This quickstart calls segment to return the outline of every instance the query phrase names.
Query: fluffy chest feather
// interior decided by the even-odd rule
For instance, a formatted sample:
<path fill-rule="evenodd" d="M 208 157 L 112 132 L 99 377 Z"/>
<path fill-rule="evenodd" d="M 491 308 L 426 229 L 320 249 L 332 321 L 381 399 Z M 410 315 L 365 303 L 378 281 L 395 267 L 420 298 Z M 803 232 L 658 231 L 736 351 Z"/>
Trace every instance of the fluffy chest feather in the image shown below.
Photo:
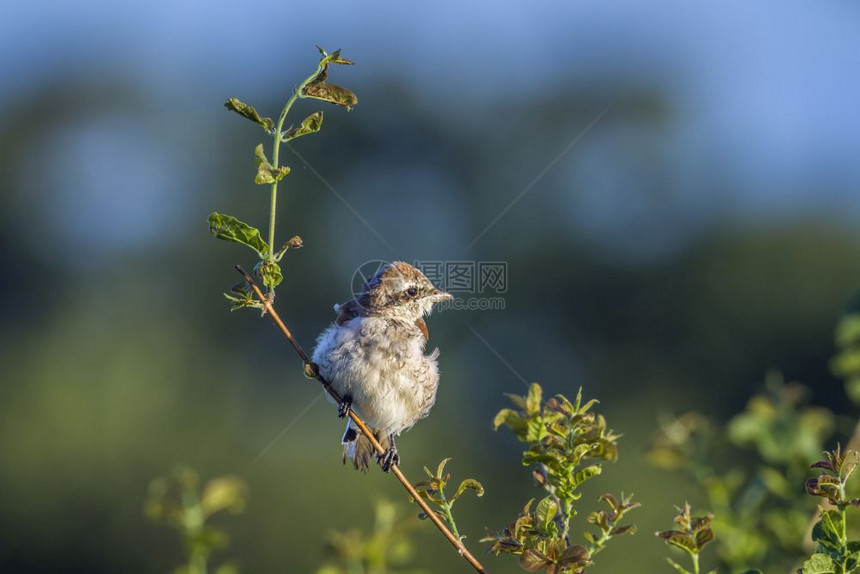
<path fill-rule="evenodd" d="M 439 379 L 437 363 L 438 349 L 429 355 L 424 354 L 425 340 L 423 332 L 417 325 L 388 318 L 358 316 L 339 324 L 333 324 L 321 335 L 313 355 L 313 361 L 318 364 L 321 373 L 341 395 L 352 395 L 354 409 L 373 427 L 388 433 L 398 434 L 428 414 L 434 402 Z"/>

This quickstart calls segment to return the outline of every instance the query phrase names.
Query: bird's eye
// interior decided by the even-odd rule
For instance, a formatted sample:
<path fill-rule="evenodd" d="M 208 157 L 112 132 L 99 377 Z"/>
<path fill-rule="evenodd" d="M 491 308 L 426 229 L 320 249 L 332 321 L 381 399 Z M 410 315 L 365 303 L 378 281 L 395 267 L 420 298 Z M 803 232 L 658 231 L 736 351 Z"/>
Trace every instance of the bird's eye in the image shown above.
<path fill-rule="evenodd" d="M 412 286 L 414 287 L 411 287 L 406 290 L 406 294 L 411 298 L 416 296 L 418 292 L 418 291 L 417 287 Z"/>

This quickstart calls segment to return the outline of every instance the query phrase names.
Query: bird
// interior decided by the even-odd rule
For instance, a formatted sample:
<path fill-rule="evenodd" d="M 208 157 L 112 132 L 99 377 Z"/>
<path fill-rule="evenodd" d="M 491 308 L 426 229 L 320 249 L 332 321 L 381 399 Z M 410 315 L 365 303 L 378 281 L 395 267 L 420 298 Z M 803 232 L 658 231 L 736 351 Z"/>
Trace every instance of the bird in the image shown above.
<path fill-rule="evenodd" d="M 342 439 L 344 464 L 350 459 L 356 469 L 366 472 L 373 456 L 385 472 L 400 461 L 394 438 L 428 415 L 435 402 L 439 381 L 438 348 L 426 355 L 425 348 L 430 334 L 424 317 L 430 314 L 435 304 L 453 299 L 450 294 L 438 288 L 416 267 L 401 261 L 382 264 L 354 298 L 334 307 L 338 317 L 318 338 L 312 357 L 321 375 L 343 399 L 338 410 L 341 417 L 347 416 L 350 408 L 363 418 L 385 450 L 384 455 L 378 455 L 368 438 L 359 432 L 350 418 Z"/>

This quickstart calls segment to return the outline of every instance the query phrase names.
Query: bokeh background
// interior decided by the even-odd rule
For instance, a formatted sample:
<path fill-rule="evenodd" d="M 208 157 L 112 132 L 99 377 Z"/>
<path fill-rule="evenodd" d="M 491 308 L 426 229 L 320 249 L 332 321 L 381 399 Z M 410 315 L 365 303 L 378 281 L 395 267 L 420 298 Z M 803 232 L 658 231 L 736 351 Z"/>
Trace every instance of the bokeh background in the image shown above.
<path fill-rule="evenodd" d="M 254 265 L 250 251 L 211 238 L 205 220 L 216 209 L 265 227 L 268 193 L 253 185 L 253 150 L 263 133 L 221 106 L 234 96 L 273 116 L 319 58 L 313 44 L 343 51 L 357 66 L 333 70 L 332 81 L 355 90 L 360 102 L 352 113 L 320 103 L 300 101 L 294 117 L 322 108 L 327 114 L 322 132 L 294 142 L 310 169 L 286 149 L 282 156 L 293 169 L 280 195 L 279 238 L 301 234 L 306 248 L 287 255 L 277 306 L 306 347 L 333 317 L 332 304 L 348 298 L 354 269 L 369 259 L 506 261 L 510 280 L 503 310 L 442 312 L 431 318 L 432 344 L 440 346 L 443 381 L 434 413 L 399 441 L 409 476 L 449 455 L 454 476 L 475 476 L 488 488 L 485 497 L 460 502 L 460 525 L 474 551 L 486 528 L 500 528 L 534 492 L 514 439 L 489 427 L 507 392 L 524 393 L 524 381 L 540 381 L 547 391 L 598 397 L 611 426 L 622 432 L 621 455 L 582 500 L 586 510 L 603 490 L 634 492 L 645 506 L 635 517 L 641 533 L 609 547 L 592 572 L 666 572 L 665 550 L 650 532 L 668 527 L 674 504 L 702 497 L 683 477 L 649 467 L 645 455 L 658 416 L 697 408 L 721 420 L 742 408 L 770 368 L 811 385 L 814 401 L 845 413 L 841 387 L 828 372 L 834 324 L 860 283 L 860 113 L 860 54 L 857 3 L 619 1 L 504 5 L 488 1 L 427 4 L 149 1 L 35 2 L 8 4 L 0 21 L 0 305 L 0 570 L 7 572 L 165 572 L 184 560 L 176 533 L 148 521 L 141 512 L 149 481 L 182 462 L 209 476 L 237 473 L 251 488 L 247 512 L 223 519 L 233 541 L 222 557 L 237 560 L 243 572 L 308 572 L 321 562 L 326 532 L 371 525 L 373 501 L 381 496 L 407 504 L 397 483 L 377 471 L 363 477 L 339 465 L 341 424 L 277 331 L 254 312 L 229 313 L 221 293 L 236 280 L 233 264 Z M 466 571 L 445 541 L 425 524 L 416 561 L 428 572 Z M 518 572 L 512 559 L 485 557 L 493 572 Z"/>

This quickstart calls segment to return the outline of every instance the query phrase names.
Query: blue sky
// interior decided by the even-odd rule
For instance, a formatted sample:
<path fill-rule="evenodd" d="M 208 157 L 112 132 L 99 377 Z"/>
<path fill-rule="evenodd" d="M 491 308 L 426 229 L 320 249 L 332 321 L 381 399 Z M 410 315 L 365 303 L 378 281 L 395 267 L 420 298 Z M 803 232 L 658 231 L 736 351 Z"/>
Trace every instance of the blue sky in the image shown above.
<path fill-rule="evenodd" d="M 343 50 L 360 65 L 349 73 L 351 86 L 396 75 L 431 94 L 441 110 L 533 98 L 553 87 L 631 82 L 657 90 L 673 103 L 671 144 L 682 202 L 699 203 L 713 171 L 724 191 L 752 217 L 790 215 L 815 211 L 835 219 L 860 213 L 860 40 L 860 4 L 852 2 L 576 2 L 501 3 L 485 1 L 423 4 L 370 2 L 270 3 L 152 1 L 146 2 L 37 2 L 8 4 L 0 21 L 0 103 L 37 91 L 57 78 L 116 78 L 129 81 L 151 101 L 192 111 L 208 105 L 213 94 L 275 93 L 304 73 L 315 43 Z M 87 158 L 99 157 L 102 148 L 116 149 L 124 120 L 121 116 L 78 126 L 70 142 L 54 141 L 50 151 L 61 164 L 80 165 L 79 155 L 62 156 L 69 146 Z M 145 133 L 137 133 L 138 164 L 128 166 L 139 186 L 171 196 L 183 183 L 158 174 L 159 168 L 177 159 L 162 157 Z M 93 174 L 79 174 L 83 185 L 109 196 L 111 186 Z M 129 213 L 156 208 L 145 196 L 122 204 Z M 612 190 L 576 203 L 597 209 Z M 589 166 L 574 162 L 567 169 L 585 173 Z"/>

